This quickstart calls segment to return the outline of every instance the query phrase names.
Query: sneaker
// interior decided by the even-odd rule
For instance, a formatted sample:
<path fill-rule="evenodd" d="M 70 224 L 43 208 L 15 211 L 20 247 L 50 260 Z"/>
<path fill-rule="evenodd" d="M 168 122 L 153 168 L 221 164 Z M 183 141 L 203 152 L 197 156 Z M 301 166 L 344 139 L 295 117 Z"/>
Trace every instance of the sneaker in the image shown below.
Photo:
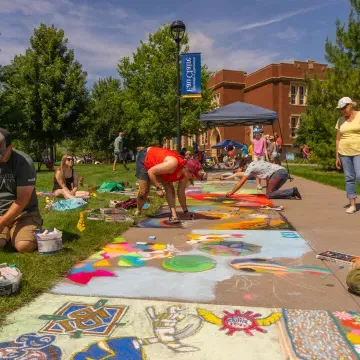
<path fill-rule="evenodd" d="M 294 187 L 293 190 L 293 194 L 292 196 L 296 199 L 297 199 L 301 200 L 302 198 L 300 193 L 297 187 Z"/>
<path fill-rule="evenodd" d="M 262 186 L 260 185 L 258 185 L 257 188 L 258 190 L 262 190 Z"/>
<path fill-rule="evenodd" d="M 350 206 L 346 211 L 347 214 L 354 214 L 357 210 L 356 211 L 356 206 Z"/>

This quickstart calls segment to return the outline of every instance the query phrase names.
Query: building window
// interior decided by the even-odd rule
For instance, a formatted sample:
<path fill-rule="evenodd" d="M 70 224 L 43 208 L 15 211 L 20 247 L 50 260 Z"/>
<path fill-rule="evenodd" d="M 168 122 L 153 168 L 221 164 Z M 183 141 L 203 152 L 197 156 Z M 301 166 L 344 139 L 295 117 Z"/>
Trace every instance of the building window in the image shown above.
<path fill-rule="evenodd" d="M 212 100 L 212 106 L 215 108 L 219 108 L 220 106 L 220 93 L 215 93 Z"/>
<path fill-rule="evenodd" d="M 305 103 L 305 88 L 302 86 L 300 86 L 299 89 L 299 103 L 300 105 L 304 105 Z"/>
<path fill-rule="evenodd" d="M 292 85 L 291 88 L 291 104 L 296 104 L 296 96 L 297 90 L 296 86 Z"/>
<path fill-rule="evenodd" d="M 201 145 L 207 145 L 208 143 L 208 133 L 206 130 L 200 137 Z"/>
<path fill-rule="evenodd" d="M 298 115 L 293 115 L 292 117 L 291 115 L 290 126 L 290 135 L 293 139 L 294 138 L 298 135 L 297 134 L 300 124 L 300 116 Z"/>
<path fill-rule="evenodd" d="M 304 85 L 298 84 L 293 84 L 291 85 L 290 96 L 290 103 L 293 105 L 306 105 L 306 88 Z"/>

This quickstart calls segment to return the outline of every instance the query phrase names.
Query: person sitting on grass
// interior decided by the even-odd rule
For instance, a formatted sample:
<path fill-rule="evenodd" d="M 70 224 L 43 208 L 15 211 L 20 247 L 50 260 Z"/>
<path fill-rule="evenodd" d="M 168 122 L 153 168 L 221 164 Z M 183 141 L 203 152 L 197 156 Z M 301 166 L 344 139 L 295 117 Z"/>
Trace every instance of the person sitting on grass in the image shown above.
<path fill-rule="evenodd" d="M 89 193 L 85 191 L 78 191 L 78 180 L 79 182 L 78 173 L 73 169 L 74 161 L 73 156 L 69 154 L 65 154 L 62 158 L 61 163 L 59 167 L 56 171 L 54 178 L 54 182 L 53 191 L 55 197 L 61 197 L 67 199 L 77 198 L 81 198 L 89 196 Z"/>
<path fill-rule="evenodd" d="M 281 190 L 280 189 L 286 182 L 290 176 L 284 167 L 262 160 L 254 161 L 250 158 L 243 158 L 240 167 L 243 171 L 236 173 L 243 178 L 236 184 L 232 190 L 225 195 L 229 197 L 239 190 L 249 178 L 251 175 L 260 180 L 265 179 L 267 183 L 266 192 L 266 197 L 270 199 L 278 199 L 293 198 L 301 200 L 301 196 L 297 187 Z"/>
<path fill-rule="evenodd" d="M 35 190 L 36 180 L 36 173 L 33 161 L 28 155 L 12 148 L 10 133 L 0 127 L 0 249 L 4 248 L 9 241 L 18 252 L 32 252 L 37 248 L 37 244 L 34 234 L 34 230 L 41 229 L 43 221 L 38 208 L 38 201 Z"/>
<path fill-rule="evenodd" d="M 136 174 L 139 184 L 139 191 L 137 201 L 137 209 L 134 215 L 140 215 L 147 198 L 150 188 L 151 182 L 156 188 L 158 196 L 163 197 L 164 195 L 161 185 L 164 187 L 167 202 L 171 213 L 169 221 L 173 223 L 179 223 L 180 221 L 177 216 L 176 209 L 175 189 L 173 183 L 178 181 L 177 195 L 184 214 L 188 214 L 185 191 L 188 182 L 194 179 L 200 180 L 199 171 L 203 169 L 199 161 L 195 159 L 186 160 L 181 155 L 174 151 L 163 148 L 153 147 L 146 148 L 139 152 L 136 163 Z"/>

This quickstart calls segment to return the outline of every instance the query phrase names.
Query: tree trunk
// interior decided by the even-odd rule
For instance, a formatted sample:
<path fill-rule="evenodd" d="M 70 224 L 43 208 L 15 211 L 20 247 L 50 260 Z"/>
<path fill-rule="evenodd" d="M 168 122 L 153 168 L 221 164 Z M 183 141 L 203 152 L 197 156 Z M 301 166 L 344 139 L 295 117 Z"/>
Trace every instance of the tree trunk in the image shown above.
<path fill-rule="evenodd" d="M 53 163 L 54 159 L 54 147 L 52 139 L 50 142 L 50 150 L 49 148 L 50 152 L 50 161 L 52 161 Z"/>

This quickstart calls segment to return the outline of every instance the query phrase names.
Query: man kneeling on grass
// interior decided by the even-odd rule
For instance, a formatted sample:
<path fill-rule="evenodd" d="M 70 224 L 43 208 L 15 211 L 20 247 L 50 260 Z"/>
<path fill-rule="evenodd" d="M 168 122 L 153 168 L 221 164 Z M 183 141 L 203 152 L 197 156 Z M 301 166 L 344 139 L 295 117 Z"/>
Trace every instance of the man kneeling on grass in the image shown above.
<path fill-rule="evenodd" d="M 32 160 L 28 155 L 14 149 L 11 144 L 11 137 L 10 133 L 0 127 L 0 249 L 4 248 L 7 242 L 11 242 L 17 251 L 22 252 L 32 252 L 38 247 L 34 235 L 35 230 L 41 228 L 43 222 L 38 207 L 38 202 L 35 190 L 36 178 L 36 171 Z"/>
<path fill-rule="evenodd" d="M 278 199 L 293 198 L 301 200 L 301 196 L 297 187 L 282 190 L 278 190 L 285 184 L 289 177 L 287 170 L 283 167 L 263 160 L 254 161 L 254 163 L 251 158 L 243 158 L 240 164 L 242 171 L 235 174 L 238 176 L 242 176 L 241 180 L 236 184 L 232 190 L 225 195 L 228 197 L 232 195 L 241 188 L 251 175 L 258 179 L 265 179 L 267 183 L 266 192 L 267 199 Z"/>

